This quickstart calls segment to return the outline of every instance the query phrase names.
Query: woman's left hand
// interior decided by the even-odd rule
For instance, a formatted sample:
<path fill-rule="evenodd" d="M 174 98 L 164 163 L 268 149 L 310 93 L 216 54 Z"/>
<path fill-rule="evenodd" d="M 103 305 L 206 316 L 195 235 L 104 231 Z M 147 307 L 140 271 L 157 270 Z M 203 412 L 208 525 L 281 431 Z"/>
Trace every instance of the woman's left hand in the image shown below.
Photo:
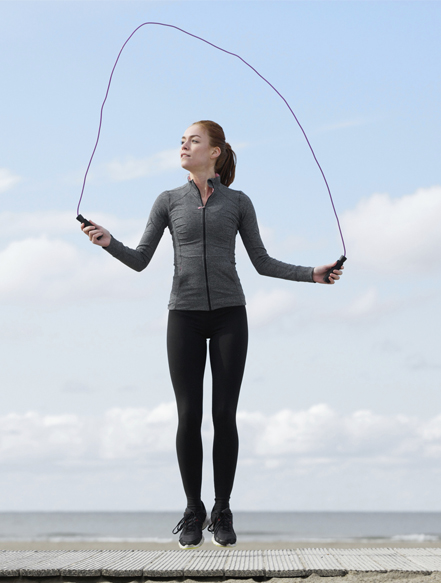
<path fill-rule="evenodd" d="M 338 280 L 339 280 L 345 266 L 343 266 L 339 269 L 336 269 L 332 271 L 329 277 L 330 282 L 328 284 L 324 280 L 324 276 L 328 270 L 332 268 L 338 262 L 334 262 L 334 263 L 314 268 L 313 275 L 313 281 L 319 283 L 326 284 L 326 285 L 333 284 Z"/>

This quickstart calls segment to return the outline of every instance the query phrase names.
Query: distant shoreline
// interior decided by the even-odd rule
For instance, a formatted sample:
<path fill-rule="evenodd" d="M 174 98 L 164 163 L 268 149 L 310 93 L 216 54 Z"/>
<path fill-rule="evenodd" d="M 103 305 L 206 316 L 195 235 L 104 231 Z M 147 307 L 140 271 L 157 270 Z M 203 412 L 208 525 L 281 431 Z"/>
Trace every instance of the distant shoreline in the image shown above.
<path fill-rule="evenodd" d="M 108 541 L 104 542 L 96 541 L 15 541 L 0 541 L 0 550 L 85 550 L 89 549 L 110 550 L 178 550 L 178 542 L 176 541 L 163 543 L 153 542 Z M 305 548 L 431 548 L 441 548 L 441 541 L 426 541 L 422 542 L 397 540 L 397 541 L 386 540 L 354 541 L 349 542 L 291 541 L 248 541 L 240 542 L 240 538 L 235 550 L 266 550 Z M 206 541 L 200 548 L 204 550 L 218 549 L 211 542 L 207 536 Z"/>

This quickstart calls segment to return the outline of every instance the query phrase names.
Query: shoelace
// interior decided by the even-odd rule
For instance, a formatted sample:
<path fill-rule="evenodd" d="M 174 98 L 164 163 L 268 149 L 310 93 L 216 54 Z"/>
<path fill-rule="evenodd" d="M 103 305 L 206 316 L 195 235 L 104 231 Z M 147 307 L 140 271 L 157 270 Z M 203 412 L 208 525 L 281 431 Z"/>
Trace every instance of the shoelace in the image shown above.
<path fill-rule="evenodd" d="M 179 532 L 186 526 L 187 531 L 191 532 L 196 529 L 196 522 L 200 522 L 194 512 L 190 514 L 184 515 L 184 516 L 172 531 L 173 534 L 177 534 Z"/>
<path fill-rule="evenodd" d="M 208 531 L 215 534 L 221 529 L 228 532 L 232 532 L 233 529 L 232 524 L 232 516 L 231 512 L 222 511 L 215 522 L 210 524 L 208 528 Z"/>

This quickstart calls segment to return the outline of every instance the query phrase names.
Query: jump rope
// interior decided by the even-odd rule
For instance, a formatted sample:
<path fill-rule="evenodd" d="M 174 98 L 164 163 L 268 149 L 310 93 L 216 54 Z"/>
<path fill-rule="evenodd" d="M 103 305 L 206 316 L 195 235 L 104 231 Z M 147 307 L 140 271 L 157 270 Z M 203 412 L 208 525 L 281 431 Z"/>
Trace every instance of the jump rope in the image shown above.
<path fill-rule="evenodd" d="M 275 87 L 253 67 L 239 55 L 226 50 L 200 37 L 178 27 L 170 24 L 155 22 L 145 22 L 137 27 L 130 35 L 124 43 L 119 52 L 111 72 L 104 100 L 101 107 L 97 139 L 85 173 L 80 198 L 78 203 L 76 219 L 87 226 L 94 226 L 79 213 L 80 206 L 82 199 L 89 170 L 99 142 L 102 123 L 104 106 L 108 96 L 114 72 L 122 52 L 129 41 L 139 29 L 147 25 L 155 25 L 172 28 L 199 40 L 223 52 L 239 59 L 252 70 L 276 92 L 279 97 L 283 100 L 297 123 L 303 134 L 311 152 L 324 180 L 336 220 L 343 247 L 343 254 L 332 268 L 325 273 L 324 278 L 325 283 L 330 283 L 330 274 L 335 269 L 340 269 L 343 264 L 346 260 L 346 248 L 339 220 L 329 186 L 324 173 L 318 161 L 313 149 L 305 132 L 294 112 L 287 101 Z"/>

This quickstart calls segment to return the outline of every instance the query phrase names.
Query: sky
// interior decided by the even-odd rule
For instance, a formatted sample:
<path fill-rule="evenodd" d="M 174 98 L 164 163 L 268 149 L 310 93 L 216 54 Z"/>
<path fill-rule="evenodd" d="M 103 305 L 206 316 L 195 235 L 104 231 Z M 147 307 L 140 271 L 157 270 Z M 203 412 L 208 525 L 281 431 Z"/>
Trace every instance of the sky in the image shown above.
<path fill-rule="evenodd" d="M 242 57 L 267 78 L 288 101 L 305 130 L 328 181 L 340 219 L 348 259 L 342 280 L 332 287 L 259 277 L 237 237 L 237 267 L 247 300 L 251 342 L 238 411 L 240 450 L 232 510 L 441 510 L 441 396 L 440 323 L 441 165 L 440 2 L 256 1 L 0 1 L 0 386 L 3 394 L 0 415 L 0 510 L 183 510 L 185 503 L 174 450 L 176 411 L 165 349 L 167 306 L 173 270 L 171 236 L 166 232 L 148 269 L 137 274 L 88 241 L 75 218 L 83 179 L 97 136 L 100 109 L 117 53 L 132 31 L 143 22 L 163 22 L 182 28 Z M 150 25 L 142 27 L 126 46 L 117 65 L 104 111 L 100 140 L 86 184 L 79 212 L 109 229 L 115 238 L 132 247 L 137 246 L 156 196 L 187 181 L 177 155 L 183 131 L 197 119 L 212 119 L 221 124 L 239 159 L 234 187 L 249 194 L 255 206 L 263 240 L 271 257 L 299 265 L 313 266 L 333 262 L 344 252 L 326 187 L 301 131 L 281 98 L 242 62 L 174 29 Z M 211 460 L 210 372 L 207 366 L 204 400 L 204 500 L 209 506 L 213 495 Z"/>

